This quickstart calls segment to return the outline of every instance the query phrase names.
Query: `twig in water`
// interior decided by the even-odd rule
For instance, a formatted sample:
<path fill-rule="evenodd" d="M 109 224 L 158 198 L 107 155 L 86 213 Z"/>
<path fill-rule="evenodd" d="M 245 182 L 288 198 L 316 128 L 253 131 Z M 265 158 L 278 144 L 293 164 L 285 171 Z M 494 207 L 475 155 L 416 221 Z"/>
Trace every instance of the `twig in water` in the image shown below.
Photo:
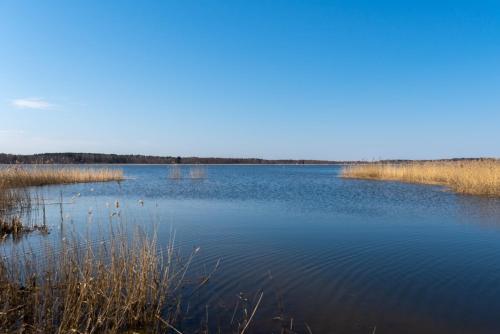
<path fill-rule="evenodd" d="M 239 305 L 240 299 L 238 298 L 237 302 L 235 306 L 235 307 L 231 320 L 230 324 L 232 325 L 234 320 L 235 315 L 237 311 Z"/>
<path fill-rule="evenodd" d="M 176 332 L 178 334 L 184 334 L 178 330 L 173 326 L 171 325 L 166 321 L 162 318 L 160 316 L 156 315 L 156 318 L 159 320 L 165 325 L 169 328 L 170 328 Z"/>
<path fill-rule="evenodd" d="M 245 326 L 241 332 L 240 334 L 244 334 L 244 333 L 248 327 L 254 316 L 258 307 L 259 307 L 261 301 L 263 296 L 263 291 L 262 291 L 259 298 L 257 303 L 253 310 L 251 315 L 249 319 L 245 325 Z"/>

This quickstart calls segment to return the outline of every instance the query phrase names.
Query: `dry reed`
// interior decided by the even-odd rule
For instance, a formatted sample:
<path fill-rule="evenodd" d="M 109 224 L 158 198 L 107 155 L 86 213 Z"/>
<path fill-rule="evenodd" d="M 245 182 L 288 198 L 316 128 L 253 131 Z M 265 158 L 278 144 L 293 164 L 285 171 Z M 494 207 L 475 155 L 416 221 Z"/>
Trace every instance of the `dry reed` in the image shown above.
<path fill-rule="evenodd" d="M 21 167 L 17 166 L 4 168 L 0 169 L 0 189 L 14 188 L 36 186 L 56 184 L 83 183 L 92 182 L 119 181 L 123 179 L 123 173 L 121 170 L 106 168 L 78 168 L 30 167 Z"/>
<path fill-rule="evenodd" d="M 169 178 L 172 179 L 181 179 L 182 177 L 182 172 L 179 166 L 177 165 L 173 165 L 171 166 L 170 167 Z"/>
<path fill-rule="evenodd" d="M 5 167 L 0 168 L 0 241 L 5 235 L 12 234 L 17 235 L 23 232 L 31 231 L 33 229 L 23 225 L 18 216 L 13 217 L 9 214 L 18 209 L 22 210 L 24 209 L 29 210 L 31 206 L 31 200 L 29 192 L 25 189 L 26 187 L 56 184 L 61 184 L 91 182 L 118 181 L 123 180 L 123 172 L 120 170 L 105 168 L 61 168 L 32 166 L 26 167 L 17 165 L 13 166 Z"/>
<path fill-rule="evenodd" d="M 82 244 L 74 238 L 63 239 L 61 248 L 56 250 L 48 246 L 36 260 L 17 254 L 0 258 L 0 332 L 39 333 L 117 333 L 125 331 L 139 330 L 143 332 L 167 332 L 167 328 L 173 329 L 178 313 L 179 293 L 187 266 L 175 261 L 172 241 L 164 253 L 160 252 L 155 238 L 149 238 L 141 233 L 136 233 L 131 237 L 124 237 L 127 233 L 112 234 L 111 239 L 105 242 L 95 243 L 89 241 Z"/>
<path fill-rule="evenodd" d="M 206 172 L 204 167 L 202 166 L 194 166 L 190 168 L 189 177 L 192 179 L 205 179 L 206 177 Z"/>
<path fill-rule="evenodd" d="M 466 194 L 492 196 L 500 196 L 500 160 L 486 159 L 484 160 L 446 161 L 424 162 L 416 162 L 397 164 L 374 163 L 346 166 L 341 173 L 342 177 L 349 178 L 401 181 L 412 183 L 417 183 L 437 185 L 443 185 L 458 193 Z"/>
<path fill-rule="evenodd" d="M 28 192 L 24 191 L 20 189 L 5 189 L 0 186 L 0 216 L 5 212 L 15 207 L 24 206 L 28 206 L 30 201 Z"/>

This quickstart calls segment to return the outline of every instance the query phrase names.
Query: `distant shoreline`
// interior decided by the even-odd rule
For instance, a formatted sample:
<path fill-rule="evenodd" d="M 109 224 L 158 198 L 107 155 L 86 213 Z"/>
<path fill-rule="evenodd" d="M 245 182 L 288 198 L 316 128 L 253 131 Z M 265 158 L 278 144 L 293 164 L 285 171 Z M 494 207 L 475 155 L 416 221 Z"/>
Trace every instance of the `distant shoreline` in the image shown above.
<path fill-rule="evenodd" d="M 192 165 L 196 164 L 213 165 L 331 165 L 362 164 L 371 163 L 375 161 L 353 161 L 331 160 L 297 159 L 271 159 L 249 158 L 231 158 L 209 157 L 185 157 L 163 156 L 139 155 L 127 155 L 95 153 L 79 153 L 70 152 L 66 153 L 46 153 L 27 155 L 10 154 L 0 153 L 0 164 L 106 164 L 127 165 L 131 164 L 140 165 L 166 165 L 173 164 Z M 496 160 L 493 158 L 453 158 L 451 159 L 419 160 L 381 160 L 377 162 L 390 163 L 402 163 L 414 161 L 450 161 L 473 160 Z"/>
<path fill-rule="evenodd" d="M 318 165 L 335 164 L 341 164 L 346 162 L 340 161 L 304 159 L 271 159 L 249 158 L 231 158 L 209 157 L 186 157 L 138 155 L 105 154 L 99 153 L 70 153 L 47 153 L 27 155 L 8 154 L 0 153 L 0 164 L 144 164 L 156 164 L 160 165 L 171 164 L 194 164 L 221 165 L 225 164 L 232 165 L 264 165 L 291 164 L 289 165 L 302 164 L 314 164 Z"/>

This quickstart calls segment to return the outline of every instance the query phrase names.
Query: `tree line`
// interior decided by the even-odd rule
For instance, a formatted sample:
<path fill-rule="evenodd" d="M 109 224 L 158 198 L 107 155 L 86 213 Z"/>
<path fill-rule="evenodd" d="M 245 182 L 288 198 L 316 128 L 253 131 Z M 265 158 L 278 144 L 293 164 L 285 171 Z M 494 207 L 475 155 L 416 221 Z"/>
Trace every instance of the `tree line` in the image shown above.
<path fill-rule="evenodd" d="M 207 157 L 187 157 L 136 155 L 107 154 L 99 153 L 47 153 L 27 155 L 10 154 L 0 153 L 0 164 L 331 164 L 340 163 L 339 161 L 317 160 L 297 160 L 289 159 L 273 160 L 254 158 L 229 158 Z"/>

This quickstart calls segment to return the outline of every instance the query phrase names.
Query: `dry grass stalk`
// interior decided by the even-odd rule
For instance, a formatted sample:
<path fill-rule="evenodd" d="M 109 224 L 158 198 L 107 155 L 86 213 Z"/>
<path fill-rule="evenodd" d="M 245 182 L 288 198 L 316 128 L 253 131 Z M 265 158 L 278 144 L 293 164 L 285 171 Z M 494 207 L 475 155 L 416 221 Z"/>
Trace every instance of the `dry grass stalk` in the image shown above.
<path fill-rule="evenodd" d="M 33 229 L 23 224 L 20 218 L 21 213 L 25 210 L 31 210 L 31 199 L 29 193 L 22 189 L 5 189 L 0 187 L 0 241 L 4 240 L 8 235 L 12 235 L 15 238 L 19 237 L 24 233 L 32 230 Z"/>
<path fill-rule="evenodd" d="M 439 185 L 443 185 L 458 193 L 466 194 L 492 196 L 500 196 L 500 161 L 489 159 L 487 160 L 447 161 L 425 162 L 417 162 L 398 164 L 373 163 L 369 164 L 352 165 L 344 168 L 341 173 L 342 177 L 350 178 L 403 181 L 403 182 L 429 184 Z"/>
<path fill-rule="evenodd" d="M 0 183 L 0 217 L 5 212 L 15 207 L 24 206 L 28 207 L 30 203 L 30 197 L 28 192 L 21 189 L 8 189 L 2 188 Z"/>
<path fill-rule="evenodd" d="M 22 260 L 15 254 L 8 257 L 0 257 L 0 332 L 47 333 L 119 333 L 124 331 L 139 330 L 146 332 L 167 332 L 165 323 L 174 324 L 177 317 L 178 292 L 186 267 L 178 264 L 173 257 L 173 240 L 165 253 L 159 252 L 156 240 L 137 233 L 132 237 L 122 237 L 127 233 L 120 233 L 112 237 L 110 241 L 94 244 L 88 241 L 83 247 L 75 238 L 71 241 L 63 240 L 61 249 L 57 251 L 48 246 L 40 257 L 45 260 L 32 260 L 26 257 Z"/>

